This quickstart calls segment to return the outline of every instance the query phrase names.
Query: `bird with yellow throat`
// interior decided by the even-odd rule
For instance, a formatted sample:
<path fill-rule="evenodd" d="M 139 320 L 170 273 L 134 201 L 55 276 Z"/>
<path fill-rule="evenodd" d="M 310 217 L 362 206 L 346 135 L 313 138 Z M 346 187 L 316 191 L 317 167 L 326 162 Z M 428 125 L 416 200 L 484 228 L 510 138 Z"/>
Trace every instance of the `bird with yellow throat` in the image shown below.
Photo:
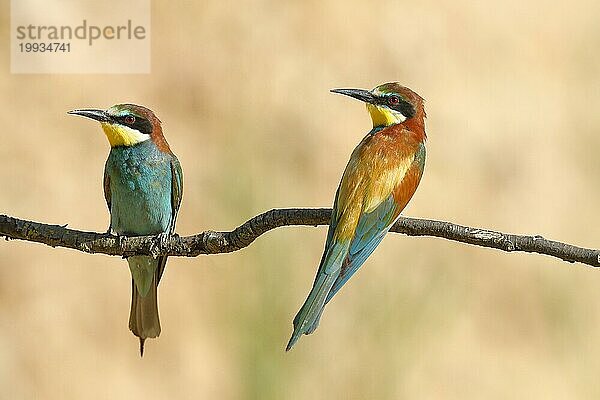
<path fill-rule="evenodd" d="M 359 89 L 335 89 L 331 91 L 365 102 L 373 123 L 373 127 L 354 150 L 344 172 L 335 197 L 332 215 L 324 250 L 311 291 L 293 322 L 294 330 L 285 350 L 290 350 L 302 334 L 312 334 L 317 327 L 325 306 L 373 252 L 396 221 L 416 190 L 424 170 L 426 133 L 424 124 L 425 114 L 422 98 L 410 89 L 394 82 L 381 85 L 370 91 Z"/>
<path fill-rule="evenodd" d="M 110 153 L 105 165 L 103 185 L 105 198 L 110 214 L 109 232 L 124 236 L 156 235 L 163 241 L 173 234 L 183 192 L 183 175 L 179 161 L 170 148 L 163 134 L 161 122 L 149 108 L 133 104 L 119 104 L 105 110 L 93 109 L 77 109 L 68 113 L 93 119 L 99 122 L 111 145 Z M 157 288 L 167 261 L 167 256 L 154 257 L 141 255 L 127 257 L 132 277 L 132 296 L 129 323 L 129 328 L 139 339 L 141 356 L 144 351 L 144 341 L 148 338 L 157 338 L 161 331 L 158 311 Z"/>

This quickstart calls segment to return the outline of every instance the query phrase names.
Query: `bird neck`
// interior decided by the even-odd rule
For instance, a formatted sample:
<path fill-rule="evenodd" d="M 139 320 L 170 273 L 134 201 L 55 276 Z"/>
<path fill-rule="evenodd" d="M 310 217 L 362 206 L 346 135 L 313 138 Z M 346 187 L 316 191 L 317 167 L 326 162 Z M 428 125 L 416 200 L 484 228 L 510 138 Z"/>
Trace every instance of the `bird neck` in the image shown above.
<path fill-rule="evenodd" d="M 165 138 L 163 134 L 161 125 L 156 124 L 158 125 L 154 125 L 151 137 L 152 140 L 156 146 L 161 152 L 166 153 L 173 154 L 168 143 Z"/>
<path fill-rule="evenodd" d="M 424 143 L 426 141 L 427 137 L 425 129 L 425 114 L 423 110 L 419 110 L 413 117 L 409 119 L 402 123 L 402 126 L 407 130 L 411 132 L 416 136 L 419 141 Z"/>

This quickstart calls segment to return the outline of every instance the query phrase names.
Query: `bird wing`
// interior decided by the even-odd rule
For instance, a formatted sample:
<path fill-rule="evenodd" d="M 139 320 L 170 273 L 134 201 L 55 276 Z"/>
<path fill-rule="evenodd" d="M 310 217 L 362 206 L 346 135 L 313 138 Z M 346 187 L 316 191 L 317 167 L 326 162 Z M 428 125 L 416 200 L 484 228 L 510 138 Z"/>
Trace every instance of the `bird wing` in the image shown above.
<path fill-rule="evenodd" d="M 175 226 L 183 194 L 183 174 L 179 160 L 173 155 L 170 163 L 171 175 L 171 201 L 172 215 L 169 230 L 169 234 L 173 234 L 175 230 Z M 158 257 L 157 278 L 157 285 L 160 280 L 164 271 L 168 255 Z"/>
<path fill-rule="evenodd" d="M 104 170 L 103 183 L 103 188 L 105 200 L 109 211 L 109 226 L 107 232 L 107 233 L 111 233 L 112 231 L 112 227 L 111 204 L 111 197 L 110 180 L 110 176 L 107 171 L 106 166 Z"/>
<path fill-rule="evenodd" d="M 336 194 L 328 235 L 325 248 L 317 274 L 317 278 L 324 274 L 334 278 L 326 280 L 329 285 L 321 290 L 327 292 L 327 300 L 332 297 L 331 291 L 335 282 L 339 282 L 339 288 L 353 273 L 347 274 L 350 268 L 356 265 L 354 271 L 361 265 L 357 263 L 349 264 L 360 253 L 363 262 L 381 240 L 386 226 L 391 225 L 401 210 L 396 210 L 393 194 L 396 187 L 409 170 L 414 159 L 414 153 L 406 152 L 397 153 L 386 149 L 386 138 L 368 134 L 354 150 L 346 167 Z"/>
<path fill-rule="evenodd" d="M 362 214 L 357 225 L 354 237 L 349 247 L 347 256 L 343 264 L 339 275 L 333 285 L 327 296 L 326 303 L 330 300 L 358 269 L 375 249 L 401 213 L 392 193 L 389 197 L 371 212 Z"/>
<path fill-rule="evenodd" d="M 342 265 L 340 273 L 327 296 L 326 303 L 330 300 L 360 267 L 376 248 L 398 218 L 400 214 L 414 193 L 422 175 L 425 158 L 425 146 L 420 146 L 415 153 L 407 157 L 408 163 L 404 162 L 397 163 L 400 167 L 395 171 L 400 177 L 398 184 L 389 191 L 379 192 L 388 195 L 383 201 L 374 204 L 369 201 L 364 202 L 371 207 L 362 212 L 357 223 L 353 238 L 350 244 L 347 257 Z"/>
<path fill-rule="evenodd" d="M 373 211 L 360 216 L 354 238 L 350 241 L 346 240 L 334 239 L 334 233 L 339 222 L 339 218 L 335 218 L 337 209 L 337 198 L 334 207 L 334 215 L 331 222 L 325 249 L 313 287 L 305 304 L 294 320 L 295 326 L 300 327 L 304 321 L 304 332 L 310 335 L 317 327 L 324 307 L 341 287 L 354 273 L 374 250 L 383 238 L 399 213 L 392 194 L 382 203 Z M 292 345 L 299 336 L 301 330 L 297 329 L 288 346 Z"/>
<path fill-rule="evenodd" d="M 105 168 L 104 172 L 103 183 L 104 195 L 107 206 L 109 210 L 110 213 L 111 210 L 111 199 L 110 180 L 110 176 Z"/>
<path fill-rule="evenodd" d="M 171 188 L 172 212 L 172 216 L 170 229 L 170 233 L 173 234 L 175 229 L 175 224 L 181 203 L 183 194 L 183 175 L 182 171 L 181 166 L 177 158 L 174 155 L 171 164 L 172 181 Z"/>

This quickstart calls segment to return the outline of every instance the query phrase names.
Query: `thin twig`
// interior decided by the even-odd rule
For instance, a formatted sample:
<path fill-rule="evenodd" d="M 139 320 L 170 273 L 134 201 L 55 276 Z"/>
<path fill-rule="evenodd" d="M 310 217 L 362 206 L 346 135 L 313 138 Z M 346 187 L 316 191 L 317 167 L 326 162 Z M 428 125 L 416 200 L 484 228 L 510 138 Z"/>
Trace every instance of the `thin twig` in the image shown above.
<path fill-rule="evenodd" d="M 53 247 L 65 247 L 89 253 L 99 253 L 126 257 L 137 254 L 182 256 L 193 257 L 203 254 L 213 254 L 233 252 L 249 246 L 255 239 L 268 231 L 278 227 L 295 225 L 314 226 L 329 224 L 331 209 L 274 209 L 254 217 L 232 231 L 228 232 L 207 231 L 194 235 L 185 237 L 173 236 L 163 247 L 155 236 L 131 237 L 120 237 L 108 234 L 80 231 L 57 225 L 51 225 L 0 215 L 0 235 L 10 239 L 17 239 L 46 244 Z M 494 248 L 509 252 L 526 252 L 542 254 L 554 257 L 570 262 L 578 262 L 600 268 L 600 251 L 596 249 L 589 249 L 546 239 L 540 236 L 529 236 L 510 234 L 484 229 L 463 226 L 447 222 L 422 219 L 402 218 L 392 227 L 391 231 L 412 236 L 432 236 L 483 247 Z"/>

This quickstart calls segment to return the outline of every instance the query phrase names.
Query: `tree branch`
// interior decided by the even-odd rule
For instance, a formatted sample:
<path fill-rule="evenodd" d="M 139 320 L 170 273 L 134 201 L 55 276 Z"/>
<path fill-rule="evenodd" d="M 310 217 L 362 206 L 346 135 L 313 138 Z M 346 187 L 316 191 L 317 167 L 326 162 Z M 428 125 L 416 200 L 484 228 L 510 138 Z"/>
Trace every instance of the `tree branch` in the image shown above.
<path fill-rule="evenodd" d="M 268 231 L 279 227 L 292 225 L 315 226 L 329 224 L 332 209 L 274 209 L 254 217 L 232 231 L 228 232 L 207 231 L 194 235 L 185 237 L 173 236 L 163 244 L 154 236 L 126 237 L 67 229 L 66 226 L 51 225 L 0 215 L 0 236 L 45 244 L 54 247 L 65 247 L 89 253 L 99 253 L 126 257 L 137 254 L 182 256 L 193 257 L 203 254 L 213 254 L 233 252 L 248 246 L 257 238 Z M 600 250 L 583 248 L 568 244 L 545 239 L 540 236 L 527 236 L 503 233 L 490 230 L 463 226 L 441 221 L 407 218 L 403 217 L 392 227 L 391 231 L 412 236 L 432 236 L 483 247 L 493 248 L 509 252 L 525 252 L 542 254 L 554 257 L 570 262 L 578 262 L 600 268 Z"/>

